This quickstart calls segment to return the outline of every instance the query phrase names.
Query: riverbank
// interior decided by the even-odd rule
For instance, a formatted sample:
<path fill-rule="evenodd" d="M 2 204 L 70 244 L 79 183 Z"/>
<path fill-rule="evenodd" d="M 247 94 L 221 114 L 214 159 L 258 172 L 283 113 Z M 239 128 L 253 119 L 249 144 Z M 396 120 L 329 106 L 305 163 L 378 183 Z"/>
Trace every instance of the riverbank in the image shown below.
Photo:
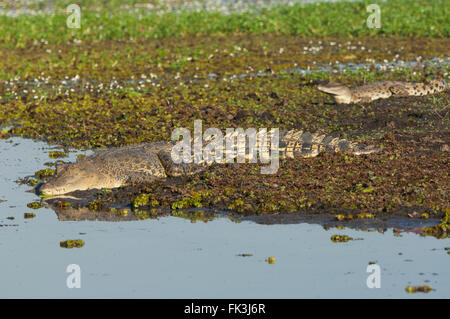
<path fill-rule="evenodd" d="M 202 174 L 183 181 L 176 180 L 115 190 L 99 200 L 108 200 L 108 206 L 131 207 L 136 198 L 143 195 L 169 209 L 200 207 L 227 210 L 246 215 L 301 211 L 354 211 L 376 215 L 401 213 L 404 218 L 414 212 L 440 218 L 448 208 L 448 166 L 450 137 L 448 103 L 450 96 L 448 91 L 421 97 L 403 97 L 349 105 L 337 105 L 332 98 L 316 89 L 317 84 L 330 81 L 340 82 L 353 87 L 382 80 L 423 81 L 438 77 L 448 78 L 448 28 L 438 2 L 393 1 L 383 4 L 383 29 L 369 30 L 354 14 L 367 16 L 363 3 L 301 5 L 264 9 L 257 12 L 214 13 L 210 12 L 143 13 L 137 9 L 130 12 L 115 12 L 105 15 L 92 9 L 86 13 L 83 29 L 70 31 L 64 28 L 64 14 L 2 17 L 11 23 L 2 24 L 4 38 L 0 40 L 0 122 L 2 139 L 14 136 L 40 139 L 68 148 L 87 150 L 170 139 L 171 132 L 178 127 L 192 128 L 194 119 L 202 119 L 204 127 L 227 127 L 296 129 L 335 135 L 354 141 L 386 147 L 383 153 L 358 157 L 347 154 L 325 154 L 315 158 L 282 162 L 278 174 L 271 176 L 257 174 L 259 167 L 248 165 L 212 167 Z M 189 24 L 193 16 L 207 19 L 211 23 Z M 151 28 L 155 22 L 158 29 L 150 36 L 138 28 Z M 284 22 L 299 28 L 286 30 Z M 255 13 L 262 24 L 254 23 Z M 52 29 L 45 29 L 51 21 Z M 390 14 L 398 18 L 389 20 Z"/>

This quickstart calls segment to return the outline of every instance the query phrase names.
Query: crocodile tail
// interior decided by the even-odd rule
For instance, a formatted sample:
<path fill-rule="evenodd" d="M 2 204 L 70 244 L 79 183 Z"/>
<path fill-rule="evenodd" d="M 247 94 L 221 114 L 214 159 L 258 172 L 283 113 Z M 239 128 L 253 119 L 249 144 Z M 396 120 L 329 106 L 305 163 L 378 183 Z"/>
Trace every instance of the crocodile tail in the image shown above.
<path fill-rule="evenodd" d="M 435 92 L 441 92 L 450 89 L 450 83 L 448 83 L 444 80 L 446 79 L 435 79 L 431 80 L 427 83 L 431 88 L 432 91 Z"/>
<path fill-rule="evenodd" d="M 356 155 L 359 155 L 370 154 L 382 151 L 385 148 L 381 146 L 372 145 L 366 146 L 361 144 L 355 143 L 352 144 L 350 152 L 351 152 Z"/>
<path fill-rule="evenodd" d="M 347 152 L 351 153 L 355 155 L 359 155 L 370 154 L 378 152 L 384 149 L 383 147 L 379 146 L 372 146 L 374 145 L 366 146 L 359 143 L 353 142 L 343 139 L 329 137 L 326 139 L 324 139 L 323 143 L 326 151 L 337 152 Z"/>
<path fill-rule="evenodd" d="M 279 149 L 280 155 L 287 158 L 304 157 L 314 157 L 325 151 L 330 152 L 349 152 L 356 155 L 369 154 L 381 151 L 384 148 L 376 146 L 366 146 L 336 137 L 323 135 L 319 133 L 312 134 L 308 132 L 298 131 L 289 131 L 287 132 L 283 132 L 280 138 L 280 145 Z"/>

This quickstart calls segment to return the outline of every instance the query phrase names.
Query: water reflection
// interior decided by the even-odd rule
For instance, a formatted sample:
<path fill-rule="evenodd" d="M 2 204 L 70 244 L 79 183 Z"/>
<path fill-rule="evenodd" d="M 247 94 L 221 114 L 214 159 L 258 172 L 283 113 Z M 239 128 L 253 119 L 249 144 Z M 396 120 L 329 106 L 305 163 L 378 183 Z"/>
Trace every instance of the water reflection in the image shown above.
<path fill-rule="evenodd" d="M 396 297 L 448 297 L 450 293 L 450 271 L 446 249 L 450 242 L 407 232 L 397 234 L 381 225 L 361 225 L 371 231 L 364 232 L 347 227 L 339 228 L 333 226 L 332 216 L 322 224 L 304 220 L 300 214 L 231 219 L 216 212 L 214 216 L 207 213 L 187 212 L 145 219 L 145 213 L 129 211 L 127 216 L 112 212 L 90 212 L 86 209 L 70 209 L 55 211 L 45 208 L 30 210 L 26 204 L 36 199 L 36 194 L 26 192 L 31 187 L 15 183 L 20 178 L 32 174 L 49 160 L 48 154 L 52 149 L 42 142 L 16 138 L 0 141 L 0 225 L 9 225 L 0 228 L 0 297 L 71 297 L 88 298 L 92 297 L 215 298 L 268 298 L 331 297 L 383 298 Z M 66 288 L 67 266 L 76 263 L 82 269 L 82 288 L 74 290 Z M 366 286 L 367 266 L 374 262 L 381 266 L 382 284 L 380 289 L 370 289 Z M 406 294 L 405 286 L 428 285 L 434 289 L 428 294 Z M 82 248 L 66 249 L 60 247 L 60 241 L 80 239 L 86 243 Z M 339 243 L 332 242 L 331 237 L 335 234 L 364 239 Z M 408 229 L 415 222 L 426 223 L 430 221 L 400 221 L 398 225 Z M 30 219 L 24 217 L 24 213 L 32 211 L 36 216 Z M 68 160 L 74 160 L 78 152 L 70 152 Z M 270 265 L 266 260 L 273 256 L 276 261 Z M 194 224 L 189 216 L 198 218 Z M 239 254 L 252 255 L 242 259 Z"/>

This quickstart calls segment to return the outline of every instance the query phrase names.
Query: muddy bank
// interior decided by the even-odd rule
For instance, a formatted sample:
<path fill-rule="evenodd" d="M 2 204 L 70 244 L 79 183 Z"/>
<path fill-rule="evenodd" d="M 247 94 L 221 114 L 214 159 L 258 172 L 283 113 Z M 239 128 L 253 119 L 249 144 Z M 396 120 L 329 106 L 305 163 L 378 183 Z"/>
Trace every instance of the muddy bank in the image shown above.
<path fill-rule="evenodd" d="M 93 43 L 50 45 L 42 44 L 30 49 L 0 49 L 0 76 L 3 80 L 0 84 L 0 127 L 14 126 L 1 134 L 43 139 L 49 142 L 77 148 L 94 148 L 125 145 L 142 142 L 167 140 L 175 127 L 191 127 L 194 119 L 202 119 L 205 125 L 221 128 L 232 127 L 278 127 L 282 129 L 300 128 L 311 131 L 321 130 L 353 138 L 378 138 L 395 129 L 419 132 L 428 131 L 439 132 L 449 125 L 448 111 L 449 92 L 443 92 L 432 96 L 383 100 L 359 105 L 337 106 L 331 97 L 318 91 L 315 86 L 322 81 L 341 82 L 352 87 L 380 80 L 420 81 L 448 74 L 448 65 L 444 63 L 421 63 L 427 59 L 448 57 L 449 40 L 445 38 L 367 37 L 346 38 L 342 37 L 313 38 L 296 36 L 240 35 L 223 37 L 195 37 L 129 41 L 105 41 Z M 414 62 L 415 66 L 353 69 L 348 63 L 370 65 L 400 60 Z M 320 68 L 333 66 L 349 65 L 348 72 L 323 72 Z M 313 71 L 309 74 L 300 74 L 294 71 L 299 68 Z M 259 72 L 269 75 L 264 77 L 254 76 Z M 237 75 L 248 75 L 244 78 L 232 78 Z"/>
<path fill-rule="evenodd" d="M 202 119 L 204 127 L 215 127 L 223 129 L 229 127 L 277 127 L 281 129 L 299 129 L 341 134 L 344 138 L 374 139 L 396 130 L 415 132 L 431 132 L 436 133 L 448 131 L 449 120 L 448 111 L 449 91 L 422 97 L 395 98 L 345 106 L 337 105 L 332 98 L 316 89 L 317 80 L 294 74 L 282 77 L 247 78 L 230 81 L 213 80 L 207 83 L 196 83 L 178 86 L 168 84 L 162 87 L 151 86 L 146 93 L 119 90 L 95 92 L 88 94 L 49 97 L 40 101 L 21 99 L 7 101 L 3 98 L 0 120 L 3 126 L 14 126 L 2 134 L 44 139 L 50 142 L 78 148 L 94 148 L 126 145 L 135 143 L 168 140 L 173 129 L 180 127 L 192 128 L 194 119 Z M 364 83 L 360 75 L 332 75 L 332 81 L 339 81 L 353 87 Z M 399 75 L 377 72 L 368 74 L 375 77 L 373 81 L 383 78 L 400 79 Z"/>
<path fill-rule="evenodd" d="M 448 49 L 450 42 L 448 38 L 373 36 L 345 38 L 341 36 L 315 37 L 276 35 L 228 35 L 226 36 L 191 36 L 183 38 L 175 38 L 122 41 L 105 40 L 100 42 L 51 44 L 39 43 L 30 50 L 26 48 L 0 48 L 0 59 L 1 78 L 28 80 L 32 81 L 36 78 L 42 80 L 71 79 L 76 76 L 86 80 L 101 79 L 129 79 L 133 76 L 139 80 L 142 75 L 172 78 L 178 74 L 180 78 L 197 76 L 206 77 L 212 73 L 220 75 L 245 73 L 251 71 L 264 71 L 269 70 L 276 72 L 295 67 L 313 69 L 320 65 L 332 65 L 338 63 L 362 63 L 389 60 L 420 61 L 436 57 L 443 58 L 448 57 Z"/>
<path fill-rule="evenodd" d="M 359 156 L 342 153 L 324 153 L 315 158 L 281 160 L 278 172 L 272 175 L 260 174 L 260 166 L 253 164 L 215 164 L 199 174 L 184 178 L 172 178 L 143 185 L 132 185 L 110 190 L 79 191 L 67 194 L 81 200 L 50 198 L 45 201 L 56 209 L 87 209 L 93 212 L 92 218 L 97 218 L 105 212 L 128 218 L 132 214 L 146 218 L 154 218 L 171 213 L 183 215 L 183 211 L 197 208 L 225 212 L 234 218 L 259 216 L 253 220 L 270 221 L 274 215 L 285 214 L 313 220 L 315 216 L 321 216 L 318 222 L 327 221 L 331 215 L 335 221 L 360 224 L 359 220 L 378 220 L 374 224 L 389 225 L 389 219 L 404 218 L 424 221 L 441 219 L 449 209 L 448 182 L 449 152 L 447 146 L 449 135 L 434 136 L 429 134 L 406 134 L 389 135 L 377 142 L 386 147 L 381 153 Z M 201 215 L 206 218 L 211 216 Z"/>
<path fill-rule="evenodd" d="M 0 132 L 2 137 L 14 136 L 35 137 L 66 147 L 89 149 L 155 141 L 168 140 L 173 129 L 180 127 L 192 128 L 193 119 L 202 119 L 204 127 L 225 127 L 298 129 L 335 135 L 354 141 L 385 146 L 385 150 L 379 154 L 357 157 L 347 154 L 324 154 L 316 158 L 282 161 L 277 175 L 261 175 L 257 165 L 224 165 L 211 167 L 201 174 L 188 178 L 126 187 L 114 190 L 79 194 L 85 201 L 82 206 L 96 210 L 129 208 L 140 210 L 207 208 L 230 211 L 242 216 L 247 216 L 305 211 L 336 214 L 340 211 L 406 217 L 408 213 L 440 218 L 448 207 L 448 167 L 450 138 L 448 105 L 450 95 L 448 91 L 421 97 L 390 98 L 367 103 L 339 105 L 329 96 L 315 89 L 317 84 L 329 80 L 342 82 L 351 87 L 380 80 L 424 81 L 428 78 L 447 74 L 448 65 L 420 65 L 416 68 L 373 69 L 339 73 L 324 73 L 317 70 L 308 75 L 291 72 L 275 72 L 290 66 L 307 67 L 346 61 L 356 63 L 389 59 L 419 59 L 447 55 L 448 39 L 416 38 L 319 38 L 247 36 L 220 38 L 191 38 L 128 42 L 111 41 L 103 43 L 102 50 L 93 43 L 92 47 L 42 48 L 53 62 L 43 64 L 36 52 L 23 51 L 25 61 L 35 61 L 19 79 L 3 83 L 3 91 L 16 85 L 16 97 L 10 89 L 0 102 L 3 111 L 0 115 L 1 124 L 13 126 Z M 33 91 L 25 88 L 25 82 L 40 76 L 39 81 L 50 83 L 62 74 L 81 89 L 56 90 L 35 99 Z M 137 79 L 131 87 L 91 87 L 82 82 L 92 78 L 110 81 L 116 76 Z M 273 76 L 224 79 L 224 75 L 251 71 L 265 71 Z M 184 77 L 205 76 L 203 81 L 183 81 Z M 104 55 L 115 50 L 116 56 Z M 16 72 L 21 73 L 25 69 L 18 67 Z M 151 82 L 163 78 L 162 82 Z"/>

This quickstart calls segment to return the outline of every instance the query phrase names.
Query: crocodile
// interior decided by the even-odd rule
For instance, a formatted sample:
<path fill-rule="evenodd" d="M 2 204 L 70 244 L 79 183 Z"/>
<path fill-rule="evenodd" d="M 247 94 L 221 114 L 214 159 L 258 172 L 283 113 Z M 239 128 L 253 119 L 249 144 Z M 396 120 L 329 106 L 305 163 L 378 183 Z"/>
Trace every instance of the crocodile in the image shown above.
<path fill-rule="evenodd" d="M 391 97 L 422 96 L 444 91 L 450 87 L 450 85 L 443 80 L 436 79 L 425 83 L 394 81 L 383 81 L 370 84 L 351 89 L 344 85 L 339 83 L 330 82 L 330 83 L 317 86 L 318 90 L 332 95 L 337 103 L 342 104 L 346 104 L 364 102 L 370 102 L 374 100 L 387 98 Z"/>
<path fill-rule="evenodd" d="M 143 143 L 97 151 L 93 154 L 79 159 L 74 163 L 62 163 L 56 166 L 56 171 L 54 176 L 44 184 L 40 185 L 38 191 L 45 195 L 63 195 L 78 190 L 109 188 L 116 188 L 131 183 L 143 183 L 170 177 L 188 176 L 201 171 L 211 163 L 205 161 L 177 164 L 172 160 L 171 152 L 176 142 L 161 142 Z M 369 154 L 380 151 L 384 147 L 368 146 L 324 134 L 291 130 L 289 131 L 279 131 L 279 137 L 277 157 L 281 158 L 314 157 L 325 151 L 332 152 L 345 151 L 356 155 Z M 268 151 L 273 132 L 271 131 L 266 133 L 263 140 L 257 135 L 256 149 L 260 149 L 261 142 L 265 143 Z M 246 151 L 245 155 L 248 160 L 248 143 L 246 143 Z M 233 152 L 234 160 L 239 150 Z"/>

